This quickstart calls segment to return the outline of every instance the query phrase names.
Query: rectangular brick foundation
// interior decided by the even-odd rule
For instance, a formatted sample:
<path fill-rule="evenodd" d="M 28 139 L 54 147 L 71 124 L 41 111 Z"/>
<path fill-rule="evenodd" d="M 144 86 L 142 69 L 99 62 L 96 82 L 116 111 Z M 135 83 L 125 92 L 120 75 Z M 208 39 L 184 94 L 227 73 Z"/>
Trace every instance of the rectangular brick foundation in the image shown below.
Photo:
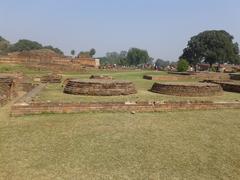
<path fill-rule="evenodd" d="M 202 110 L 225 109 L 240 109 L 240 102 L 161 102 L 150 103 L 148 102 L 126 103 L 122 102 L 117 102 L 115 103 L 18 103 L 13 105 L 11 111 L 11 116 L 17 116 L 33 114 L 50 113 L 68 113 L 91 112 L 133 112 L 131 111 L 140 112 L 156 112 L 167 111 L 190 110 Z"/>

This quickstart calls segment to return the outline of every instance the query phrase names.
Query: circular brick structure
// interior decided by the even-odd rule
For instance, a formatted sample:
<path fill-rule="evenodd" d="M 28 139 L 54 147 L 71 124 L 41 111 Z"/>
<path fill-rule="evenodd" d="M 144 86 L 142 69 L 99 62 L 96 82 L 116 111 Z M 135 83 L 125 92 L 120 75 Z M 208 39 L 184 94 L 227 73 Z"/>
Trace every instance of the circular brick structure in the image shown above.
<path fill-rule="evenodd" d="M 181 96 L 190 96 L 195 97 L 204 96 L 208 96 L 221 95 L 222 93 L 222 88 L 220 85 L 207 83 L 154 83 L 154 84 L 152 87 L 151 91 L 157 93 L 170 95 Z"/>
<path fill-rule="evenodd" d="M 84 80 L 75 79 L 73 80 L 69 80 L 64 89 L 64 93 L 78 95 L 83 95 L 102 96 L 111 96 L 126 95 L 133 94 L 137 93 L 137 92 L 133 83 L 128 81 L 105 80 L 94 80 L 96 79 Z"/>

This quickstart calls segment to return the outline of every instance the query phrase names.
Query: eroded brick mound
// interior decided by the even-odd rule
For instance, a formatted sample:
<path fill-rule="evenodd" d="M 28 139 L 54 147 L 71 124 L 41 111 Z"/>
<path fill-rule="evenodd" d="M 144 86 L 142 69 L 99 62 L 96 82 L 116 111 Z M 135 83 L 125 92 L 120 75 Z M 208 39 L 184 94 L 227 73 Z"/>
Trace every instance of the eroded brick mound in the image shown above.
<path fill-rule="evenodd" d="M 137 93 L 136 89 L 133 83 L 128 81 L 105 80 L 93 80 L 95 79 L 87 80 L 82 80 L 77 79 L 73 80 L 69 80 L 67 84 L 64 89 L 64 93 L 78 95 L 83 95 L 102 96 L 111 96 L 126 95 L 133 94 Z"/>
<path fill-rule="evenodd" d="M 151 91 L 157 93 L 170 95 L 181 96 L 190 96 L 195 97 L 204 96 L 208 96 L 221 95 L 222 93 L 222 88 L 221 86 L 217 84 L 203 83 L 154 83 L 154 85 L 152 87 Z"/>
<path fill-rule="evenodd" d="M 53 74 L 49 74 L 51 75 L 42 76 L 40 79 L 42 83 L 61 83 L 62 79 L 62 76 L 61 75 Z"/>
<path fill-rule="evenodd" d="M 114 79 L 110 76 L 104 75 L 92 75 L 91 74 L 90 79 L 94 79 L 105 80 L 110 80 Z"/>
<path fill-rule="evenodd" d="M 230 79 L 233 80 L 240 80 L 240 73 L 231 73 L 233 74 L 228 74 L 230 75 Z"/>

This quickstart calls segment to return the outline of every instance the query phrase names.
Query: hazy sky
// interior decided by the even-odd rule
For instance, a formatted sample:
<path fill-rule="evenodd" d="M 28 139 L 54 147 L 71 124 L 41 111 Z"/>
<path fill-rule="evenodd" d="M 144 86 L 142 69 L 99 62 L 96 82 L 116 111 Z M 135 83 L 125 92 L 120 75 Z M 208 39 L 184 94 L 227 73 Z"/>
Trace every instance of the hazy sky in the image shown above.
<path fill-rule="evenodd" d="M 0 0 L 0 35 L 14 43 L 19 39 L 29 39 L 37 41 L 45 45 L 50 44 L 60 48 L 68 55 L 71 49 L 78 51 L 83 50 L 87 50 L 93 47 L 97 50 L 97 56 L 103 56 L 106 52 L 115 51 L 127 50 L 131 47 L 136 47 L 148 50 L 149 54 L 155 58 L 162 58 L 168 60 L 175 60 L 178 58 L 190 37 L 202 31 L 212 29 L 222 29 L 226 30 L 234 36 L 236 41 L 240 43 L 240 0 Z"/>

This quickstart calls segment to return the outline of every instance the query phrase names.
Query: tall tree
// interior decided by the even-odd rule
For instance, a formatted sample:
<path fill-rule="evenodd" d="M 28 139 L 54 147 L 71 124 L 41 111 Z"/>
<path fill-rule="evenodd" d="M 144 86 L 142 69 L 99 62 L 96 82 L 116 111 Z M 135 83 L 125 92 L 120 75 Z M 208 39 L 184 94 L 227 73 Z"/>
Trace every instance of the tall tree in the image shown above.
<path fill-rule="evenodd" d="M 75 54 L 75 50 L 71 50 L 71 52 L 70 52 L 73 57 Z"/>
<path fill-rule="evenodd" d="M 91 50 L 90 48 L 89 54 L 92 58 L 96 53 L 96 51 L 93 47 Z"/>
<path fill-rule="evenodd" d="M 136 65 L 134 66 L 141 64 L 145 64 L 149 62 L 150 58 L 147 51 L 146 50 L 142 50 L 137 48 L 131 48 L 128 52 L 127 57 L 129 65 Z"/>
<path fill-rule="evenodd" d="M 3 54 L 7 53 L 7 51 L 10 46 L 9 40 L 8 42 L 7 40 L 0 36 L 0 55 Z"/>
<path fill-rule="evenodd" d="M 239 51 L 238 44 L 233 42 L 234 37 L 227 32 L 222 30 L 213 30 L 211 31 L 205 31 L 197 35 L 192 37 L 187 46 L 183 51 L 183 53 L 180 58 L 183 58 L 187 60 L 191 65 L 195 66 L 199 63 L 204 62 L 209 63 L 211 67 L 213 65 L 212 64 L 216 63 L 220 64 L 221 63 L 232 63 L 234 64 L 238 62 Z"/>
<path fill-rule="evenodd" d="M 159 68 L 163 68 L 163 69 L 170 65 L 170 63 L 171 62 L 167 61 L 161 59 L 157 59 L 155 63 L 155 66 Z"/>

